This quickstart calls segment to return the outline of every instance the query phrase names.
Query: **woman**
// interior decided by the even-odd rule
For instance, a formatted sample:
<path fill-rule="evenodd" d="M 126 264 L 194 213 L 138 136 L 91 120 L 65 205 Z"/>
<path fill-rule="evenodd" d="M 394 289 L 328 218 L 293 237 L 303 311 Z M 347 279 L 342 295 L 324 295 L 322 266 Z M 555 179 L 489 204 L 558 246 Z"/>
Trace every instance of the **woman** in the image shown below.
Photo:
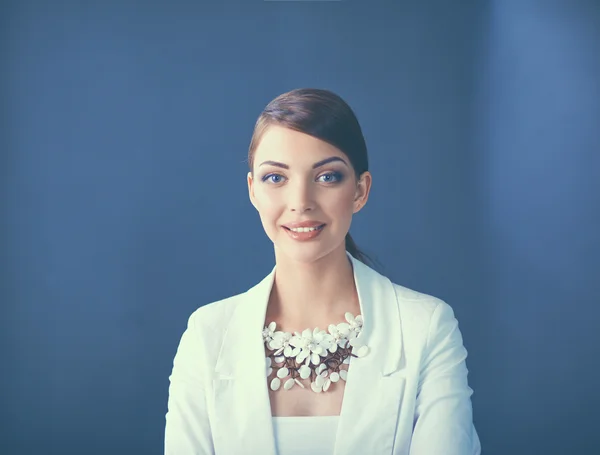
<path fill-rule="evenodd" d="M 165 436 L 165 454 L 256 454 L 463 455 L 480 454 L 479 440 L 472 421 L 472 412 L 465 360 L 467 354 L 451 307 L 439 299 L 399 286 L 369 267 L 348 233 L 353 215 L 365 207 L 371 186 L 366 147 L 359 123 L 350 107 L 338 96 L 327 90 L 299 89 L 281 95 L 269 103 L 257 121 L 249 150 L 248 188 L 250 200 L 258 212 L 265 231 L 274 246 L 276 264 L 271 273 L 249 291 L 199 308 L 191 315 L 176 354 L 171 375 Z"/>

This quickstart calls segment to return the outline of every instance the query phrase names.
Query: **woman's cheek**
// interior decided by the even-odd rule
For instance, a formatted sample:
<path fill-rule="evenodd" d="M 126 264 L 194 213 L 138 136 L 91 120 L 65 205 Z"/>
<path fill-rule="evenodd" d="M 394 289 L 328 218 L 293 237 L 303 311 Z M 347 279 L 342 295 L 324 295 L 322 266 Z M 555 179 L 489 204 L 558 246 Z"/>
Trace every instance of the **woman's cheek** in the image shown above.
<path fill-rule="evenodd" d="M 262 201 L 262 205 L 265 207 L 269 207 L 274 205 L 279 201 L 280 197 L 277 192 L 271 191 L 267 188 L 262 187 L 257 193 L 258 198 Z"/>

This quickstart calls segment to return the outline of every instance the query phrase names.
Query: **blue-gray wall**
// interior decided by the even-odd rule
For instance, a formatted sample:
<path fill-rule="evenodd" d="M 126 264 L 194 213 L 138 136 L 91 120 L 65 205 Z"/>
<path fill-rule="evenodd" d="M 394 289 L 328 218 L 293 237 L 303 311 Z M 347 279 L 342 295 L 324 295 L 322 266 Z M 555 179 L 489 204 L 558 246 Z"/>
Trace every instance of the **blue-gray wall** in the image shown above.
<path fill-rule="evenodd" d="M 600 340 L 600 158 L 600 1 L 342 1 L 148 2 L 91 2 L 87 5 L 12 0 L 0 5 L 0 368 L 0 454 L 161 454 L 168 381 L 173 355 L 190 313 L 200 305 L 246 290 L 261 279 L 273 266 L 272 248 L 247 197 L 244 162 L 254 121 L 268 100 L 295 87 L 328 87 L 343 96 L 356 111 L 368 141 L 374 184 L 369 204 L 355 219 L 351 231 L 358 244 L 382 264 L 381 270 L 397 283 L 444 299 L 456 310 L 467 348 L 476 424 L 486 455 L 587 453 L 600 446 L 597 423 Z"/>

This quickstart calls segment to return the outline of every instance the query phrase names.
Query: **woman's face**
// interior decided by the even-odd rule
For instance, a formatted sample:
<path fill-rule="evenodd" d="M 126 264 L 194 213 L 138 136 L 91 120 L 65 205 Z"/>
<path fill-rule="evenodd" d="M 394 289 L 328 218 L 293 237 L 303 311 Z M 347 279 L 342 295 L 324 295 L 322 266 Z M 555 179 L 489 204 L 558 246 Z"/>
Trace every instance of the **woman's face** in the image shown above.
<path fill-rule="evenodd" d="M 274 244 L 277 251 L 296 261 L 311 262 L 323 257 L 337 249 L 345 250 L 345 237 L 351 225 L 352 215 L 360 210 L 366 203 L 371 185 L 371 174 L 364 172 L 359 182 L 348 157 L 336 147 L 309 135 L 279 126 L 269 126 L 255 151 L 253 167 L 253 173 L 248 173 L 248 185 L 251 202 L 259 213 L 265 232 Z M 290 228 L 290 224 L 309 222 L 322 226 L 316 231 L 294 233 Z"/>

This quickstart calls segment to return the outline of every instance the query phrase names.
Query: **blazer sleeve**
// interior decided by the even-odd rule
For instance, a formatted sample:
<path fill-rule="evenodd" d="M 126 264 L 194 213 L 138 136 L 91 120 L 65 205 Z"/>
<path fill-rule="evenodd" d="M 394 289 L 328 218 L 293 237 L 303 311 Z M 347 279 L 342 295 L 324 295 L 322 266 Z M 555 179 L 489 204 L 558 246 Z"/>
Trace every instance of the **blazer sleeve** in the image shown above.
<path fill-rule="evenodd" d="M 467 354 L 453 309 L 446 302 L 440 301 L 432 314 L 427 342 L 417 393 L 413 433 L 409 455 L 479 455 L 481 451 L 480 441 L 474 426 L 471 398 L 473 391 L 468 385 L 467 378 L 468 372 L 465 361 Z"/>
<path fill-rule="evenodd" d="M 197 313 L 193 313 L 188 320 L 188 325 L 180 340 L 173 363 L 172 373 L 169 378 L 169 384 L 168 409 L 165 417 L 166 421 L 164 445 L 164 455 L 205 455 L 214 454 L 214 450 L 207 411 L 203 366 L 203 348 L 196 325 Z"/>

